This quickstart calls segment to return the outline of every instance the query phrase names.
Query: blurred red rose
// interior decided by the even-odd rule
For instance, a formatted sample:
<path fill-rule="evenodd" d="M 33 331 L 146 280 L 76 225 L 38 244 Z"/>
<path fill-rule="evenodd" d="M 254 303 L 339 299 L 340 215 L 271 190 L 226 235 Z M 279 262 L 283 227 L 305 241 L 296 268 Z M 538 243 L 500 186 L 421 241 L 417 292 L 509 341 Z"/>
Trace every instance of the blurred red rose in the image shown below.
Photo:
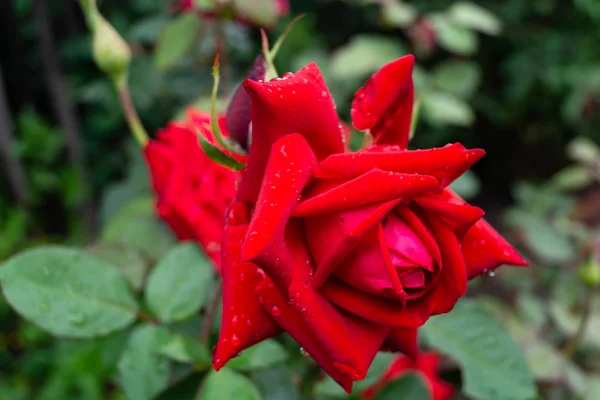
<path fill-rule="evenodd" d="M 198 242 L 213 261 L 218 271 L 222 260 L 220 251 L 224 222 L 224 211 L 235 195 L 235 182 L 239 174 L 210 160 L 203 151 L 197 137 L 198 131 L 211 141 L 210 114 L 191 108 L 186 111 L 186 120 L 182 122 L 172 122 L 166 128 L 159 131 L 156 138 L 150 140 L 144 150 L 151 176 L 151 184 L 156 196 L 156 209 L 159 216 L 168 223 L 180 240 L 194 240 Z M 224 115 L 220 115 L 219 124 L 222 132 L 226 132 Z"/>
<path fill-rule="evenodd" d="M 453 395 L 455 391 L 454 387 L 439 377 L 439 366 L 440 356 L 435 353 L 432 352 L 428 353 L 422 353 L 414 360 L 406 356 L 400 356 L 393 361 L 388 369 L 377 383 L 365 390 L 361 395 L 366 399 L 371 399 L 387 384 L 394 380 L 399 378 L 408 373 L 416 373 L 421 377 L 430 394 L 430 400 L 449 400 Z"/>
<path fill-rule="evenodd" d="M 514 249 L 482 219 L 483 211 L 468 204 L 446 188 L 484 154 L 483 149 L 468 150 L 458 143 L 428 150 L 407 150 L 414 94 L 412 80 L 413 56 L 406 56 L 384 66 L 356 93 L 351 112 L 353 126 L 372 135 L 373 145 L 358 152 L 348 152 L 345 143 L 346 129 L 339 121 L 332 98 L 317 66 L 313 62 L 296 73 L 267 82 L 247 80 L 245 86 L 252 103 L 252 137 L 248 159 L 235 199 L 228 212 L 223 245 L 223 310 L 220 337 L 213 360 L 217 369 L 242 350 L 283 330 L 292 336 L 341 386 L 350 392 L 353 381 L 363 379 L 376 353 L 382 348 L 402 351 L 414 356 L 417 351 L 417 329 L 432 315 L 449 312 L 467 290 L 467 280 L 503 263 L 527 265 Z"/>

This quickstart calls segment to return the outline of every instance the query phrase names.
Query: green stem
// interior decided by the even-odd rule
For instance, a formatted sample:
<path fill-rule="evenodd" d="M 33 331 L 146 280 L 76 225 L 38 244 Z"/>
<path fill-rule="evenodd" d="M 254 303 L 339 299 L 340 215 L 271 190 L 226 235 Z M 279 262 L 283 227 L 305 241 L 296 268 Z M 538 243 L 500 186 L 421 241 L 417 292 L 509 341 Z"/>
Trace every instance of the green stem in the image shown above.
<path fill-rule="evenodd" d="M 126 80 L 126 76 L 124 76 L 120 79 L 115 81 L 115 85 L 119 94 L 119 98 L 129 127 L 132 134 L 142 148 L 147 144 L 149 137 L 139 118 L 138 114 L 133 103 L 129 89 Z"/>
<path fill-rule="evenodd" d="M 569 358 L 573 355 L 579 344 L 582 338 L 585 333 L 591 314 L 591 305 L 593 297 L 593 290 L 589 288 L 585 289 L 583 308 L 580 323 L 574 335 L 567 341 L 562 350 L 562 354 L 566 357 Z"/>

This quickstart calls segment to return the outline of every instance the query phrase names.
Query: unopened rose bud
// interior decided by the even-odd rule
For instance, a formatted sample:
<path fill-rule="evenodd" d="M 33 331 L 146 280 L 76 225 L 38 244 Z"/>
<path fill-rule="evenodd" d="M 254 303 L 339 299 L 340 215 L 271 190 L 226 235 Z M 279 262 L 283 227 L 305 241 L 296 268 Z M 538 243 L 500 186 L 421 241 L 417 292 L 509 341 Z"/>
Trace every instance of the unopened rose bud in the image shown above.
<path fill-rule="evenodd" d="M 100 69 L 111 76 L 112 78 L 117 79 L 125 73 L 131 60 L 131 52 L 128 45 L 113 27 L 99 14 L 95 16 L 94 26 L 95 27 L 93 39 L 93 56 L 96 63 Z"/>
<path fill-rule="evenodd" d="M 586 263 L 585 263 L 578 268 L 577 273 L 582 283 L 591 288 L 596 288 L 600 283 L 600 264 L 596 260 L 592 258 Z"/>

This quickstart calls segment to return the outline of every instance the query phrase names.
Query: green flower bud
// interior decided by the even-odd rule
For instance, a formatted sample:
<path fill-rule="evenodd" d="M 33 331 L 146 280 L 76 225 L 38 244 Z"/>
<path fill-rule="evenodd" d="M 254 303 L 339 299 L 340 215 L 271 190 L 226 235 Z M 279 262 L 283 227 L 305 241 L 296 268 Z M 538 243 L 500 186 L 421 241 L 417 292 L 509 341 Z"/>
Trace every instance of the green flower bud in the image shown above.
<path fill-rule="evenodd" d="M 99 14 L 97 14 L 94 21 L 93 52 L 93 56 L 96 63 L 101 70 L 108 74 L 114 79 L 120 79 L 126 72 L 131 60 L 131 52 L 128 45 L 113 27 Z"/>
<path fill-rule="evenodd" d="M 600 284 L 600 264 L 592 257 L 589 261 L 583 264 L 578 268 L 577 273 L 582 283 L 591 288 L 597 288 Z"/>

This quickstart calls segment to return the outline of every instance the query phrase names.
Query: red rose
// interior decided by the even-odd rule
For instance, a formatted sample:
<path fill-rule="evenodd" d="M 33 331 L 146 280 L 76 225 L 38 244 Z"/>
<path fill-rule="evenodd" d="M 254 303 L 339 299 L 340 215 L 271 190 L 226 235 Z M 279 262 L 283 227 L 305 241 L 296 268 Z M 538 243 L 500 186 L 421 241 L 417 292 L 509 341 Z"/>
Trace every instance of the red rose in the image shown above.
<path fill-rule="evenodd" d="M 158 215 L 168 223 L 180 240 L 194 240 L 198 242 L 213 261 L 217 269 L 220 269 L 221 259 L 220 251 L 224 222 L 225 209 L 235 196 L 235 181 L 239 178 L 239 174 L 210 160 L 203 151 L 196 136 L 198 131 L 212 140 L 209 114 L 195 109 L 188 109 L 185 122 L 172 122 L 164 129 L 158 132 L 156 139 L 150 140 L 144 150 L 151 176 L 151 183 L 156 196 L 156 208 Z M 225 116 L 220 116 L 219 121 L 221 129 L 225 133 Z"/>
<path fill-rule="evenodd" d="M 483 155 L 483 150 L 468 150 L 458 143 L 428 150 L 406 151 L 413 103 L 412 56 L 407 56 L 386 65 L 357 92 L 352 107 L 353 125 L 360 130 L 370 130 L 374 145 L 358 152 L 347 152 L 344 140 L 344 128 L 339 122 L 331 96 L 317 66 L 313 62 L 295 74 L 267 82 L 247 80 L 245 86 L 252 100 L 252 137 L 247 166 L 243 172 L 236 198 L 228 213 L 223 245 L 223 311 L 220 338 L 214 354 L 214 364 L 217 369 L 244 348 L 284 330 L 292 336 L 341 386 L 350 392 L 353 381 L 363 379 L 374 356 L 383 347 L 416 354 L 416 330 L 432 315 L 449 312 L 466 290 L 468 278 L 503 263 L 527 264 L 501 236 L 487 228 L 477 228 L 484 211 L 461 200 L 445 188 Z M 460 246 L 465 237 L 469 238 L 469 255 Z"/>
<path fill-rule="evenodd" d="M 435 353 L 431 352 L 429 353 L 421 353 L 415 360 L 405 356 L 400 356 L 393 361 L 388 369 L 377 383 L 365 390 L 362 394 L 365 399 L 370 399 L 374 397 L 379 390 L 391 381 L 395 380 L 408 373 L 417 373 L 422 379 L 429 391 L 431 400 L 449 400 L 453 395 L 455 391 L 454 387 L 450 384 L 442 380 L 439 376 L 439 365 L 440 357 Z"/>

